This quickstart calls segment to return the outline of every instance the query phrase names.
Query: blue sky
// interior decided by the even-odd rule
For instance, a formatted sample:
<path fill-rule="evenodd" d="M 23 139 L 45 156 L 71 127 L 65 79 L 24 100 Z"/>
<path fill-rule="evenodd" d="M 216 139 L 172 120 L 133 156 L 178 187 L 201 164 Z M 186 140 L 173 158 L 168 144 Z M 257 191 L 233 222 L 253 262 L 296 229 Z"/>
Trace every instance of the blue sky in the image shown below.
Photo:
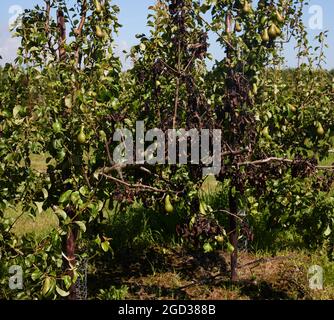
<path fill-rule="evenodd" d="M 146 19 L 148 12 L 147 8 L 155 2 L 154 0 L 114 0 L 115 3 L 119 5 L 121 12 L 119 18 L 120 22 L 123 26 L 117 39 L 120 53 L 123 49 L 127 49 L 138 42 L 134 35 L 147 32 Z M 8 31 L 8 22 L 15 14 L 17 9 L 22 8 L 29 8 L 37 4 L 42 4 L 43 0 L 0 0 L 0 55 L 2 55 L 5 61 L 11 61 L 15 56 L 15 51 L 17 47 L 17 39 L 12 39 Z M 334 21 L 333 17 L 334 7 L 334 0 L 309 0 L 309 6 L 313 6 L 313 10 L 318 8 L 314 6 L 320 6 L 323 11 L 323 29 L 317 30 L 311 28 L 310 24 L 314 15 L 308 8 L 305 11 L 304 19 L 308 29 L 311 42 L 313 45 L 312 38 L 320 32 L 325 30 L 329 30 L 328 42 L 329 48 L 326 52 L 328 65 L 327 63 L 327 68 L 334 68 Z M 288 66 L 292 66 L 296 64 L 295 53 L 292 43 L 286 47 L 285 54 Z M 219 57 L 221 53 L 218 46 L 213 41 L 210 50 L 215 57 Z"/>

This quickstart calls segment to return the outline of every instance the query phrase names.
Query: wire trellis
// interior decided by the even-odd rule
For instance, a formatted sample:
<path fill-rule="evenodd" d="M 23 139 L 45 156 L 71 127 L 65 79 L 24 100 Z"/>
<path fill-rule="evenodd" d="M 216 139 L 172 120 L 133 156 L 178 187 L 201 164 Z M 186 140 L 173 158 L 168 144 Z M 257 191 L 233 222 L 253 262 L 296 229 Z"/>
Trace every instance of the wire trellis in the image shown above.
<path fill-rule="evenodd" d="M 76 256 L 77 262 L 77 271 L 79 274 L 79 276 L 75 285 L 75 292 L 76 300 L 87 300 L 88 296 L 88 285 L 87 281 L 88 265 L 88 261 L 85 257 L 84 259 L 80 258 L 80 256 Z"/>

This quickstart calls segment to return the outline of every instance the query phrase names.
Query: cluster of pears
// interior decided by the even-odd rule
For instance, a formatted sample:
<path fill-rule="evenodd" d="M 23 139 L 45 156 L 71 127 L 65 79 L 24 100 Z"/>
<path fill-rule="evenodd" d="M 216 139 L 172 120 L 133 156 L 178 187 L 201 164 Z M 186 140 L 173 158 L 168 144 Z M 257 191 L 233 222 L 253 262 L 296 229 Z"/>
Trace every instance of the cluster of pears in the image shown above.
<path fill-rule="evenodd" d="M 262 41 L 267 42 L 271 39 L 274 40 L 279 36 L 280 36 L 282 32 L 280 28 L 272 21 L 269 28 L 265 28 L 261 36 L 262 40 Z M 279 23 L 283 23 L 284 21 L 284 19 L 282 15 L 277 11 L 276 10 L 275 17 L 276 21 Z"/>
<path fill-rule="evenodd" d="M 107 34 L 106 34 L 105 30 L 104 32 L 98 24 L 96 27 L 96 32 L 95 32 L 97 37 L 100 38 L 105 38 Z M 95 11 L 99 14 L 101 14 L 102 13 L 104 9 L 101 3 L 97 0 L 94 1 L 95 7 Z"/>

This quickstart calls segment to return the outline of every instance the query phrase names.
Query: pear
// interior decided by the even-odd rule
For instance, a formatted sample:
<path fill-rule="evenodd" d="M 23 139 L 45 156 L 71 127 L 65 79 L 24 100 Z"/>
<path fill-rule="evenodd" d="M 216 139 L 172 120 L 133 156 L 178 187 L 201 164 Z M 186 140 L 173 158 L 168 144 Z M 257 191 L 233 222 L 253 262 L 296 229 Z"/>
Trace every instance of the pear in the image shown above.
<path fill-rule="evenodd" d="M 325 133 L 324 129 L 321 123 L 318 123 L 317 130 L 317 135 L 319 136 L 323 136 Z"/>
<path fill-rule="evenodd" d="M 288 105 L 291 112 L 295 113 L 297 110 L 295 106 L 291 104 Z"/>
<path fill-rule="evenodd" d="M 170 201 L 170 196 L 168 195 L 166 195 L 165 200 L 165 210 L 167 214 L 172 214 L 174 211 L 174 209 Z"/>
<path fill-rule="evenodd" d="M 80 131 L 80 132 L 77 137 L 77 141 L 81 144 L 85 144 L 86 142 L 86 136 L 84 132 L 84 128 L 82 127 Z"/>
<path fill-rule="evenodd" d="M 250 13 L 251 11 L 251 5 L 247 2 L 249 1 L 245 1 L 243 8 L 243 12 L 246 14 Z"/>
<path fill-rule="evenodd" d="M 235 31 L 237 32 L 241 32 L 242 30 L 242 28 L 239 22 L 237 20 L 235 23 Z"/>
<path fill-rule="evenodd" d="M 104 38 L 105 34 L 104 33 L 100 27 L 101 26 L 96 26 L 96 36 L 100 38 Z"/>
<path fill-rule="evenodd" d="M 282 32 L 280 28 L 275 25 L 276 33 L 278 36 L 282 34 Z"/>
<path fill-rule="evenodd" d="M 268 32 L 268 28 L 266 28 L 263 32 L 261 36 L 262 40 L 262 41 L 267 42 L 270 40 Z"/>
<path fill-rule="evenodd" d="M 277 11 L 276 12 L 276 20 L 281 23 L 283 23 L 285 20 L 283 16 Z"/>
<path fill-rule="evenodd" d="M 96 11 L 98 13 L 101 13 L 102 12 L 102 8 L 101 3 L 97 0 L 95 1 L 95 5 Z"/>
<path fill-rule="evenodd" d="M 276 27 L 277 28 L 275 24 L 274 23 L 272 24 L 271 25 L 268 31 L 268 34 L 270 38 L 275 39 L 277 36 L 277 31 Z"/>

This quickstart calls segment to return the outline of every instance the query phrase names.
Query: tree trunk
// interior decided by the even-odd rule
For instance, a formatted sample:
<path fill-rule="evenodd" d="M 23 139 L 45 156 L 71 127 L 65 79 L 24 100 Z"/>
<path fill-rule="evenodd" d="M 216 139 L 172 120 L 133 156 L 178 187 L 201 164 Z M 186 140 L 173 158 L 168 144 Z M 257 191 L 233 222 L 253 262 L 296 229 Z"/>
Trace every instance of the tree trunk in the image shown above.
<path fill-rule="evenodd" d="M 65 47 L 66 39 L 66 26 L 65 19 L 63 11 L 59 8 L 57 11 L 57 23 L 59 35 L 59 39 L 58 43 L 59 49 L 59 59 L 60 61 L 64 61 L 66 57 L 66 51 Z"/>
<path fill-rule="evenodd" d="M 76 248 L 77 232 L 70 227 L 65 241 L 64 242 L 63 247 L 63 251 L 66 256 L 64 259 L 65 264 L 66 268 L 66 274 L 70 276 L 72 280 L 74 276 L 74 274 L 73 270 L 76 265 L 76 258 L 75 254 L 76 252 Z M 77 299 L 76 292 L 76 287 L 74 283 L 70 288 L 69 291 L 70 291 L 69 300 L 75 300 Z M 74 216 L 73 212 L 68 212 L 69 216 Z"/>
<path fill-rule="evenodd" d="M 230 210 L 231 214 L 229 219 L 230 227 L 230 231 L 229 229 L 230 234 L 229 239 L 234 248 L 234 250 L 231 254 L 231 281 L 233 282 L 238 280 L 237 268 L 238 250 L 238 236 L 237 223 L 237 219 L 235 215 L 237 215 L 237 203 L 235 198 L 233 194 L 232 193 L 232 187 L 231 187 L 229 195 L 229 202 Z"/>

